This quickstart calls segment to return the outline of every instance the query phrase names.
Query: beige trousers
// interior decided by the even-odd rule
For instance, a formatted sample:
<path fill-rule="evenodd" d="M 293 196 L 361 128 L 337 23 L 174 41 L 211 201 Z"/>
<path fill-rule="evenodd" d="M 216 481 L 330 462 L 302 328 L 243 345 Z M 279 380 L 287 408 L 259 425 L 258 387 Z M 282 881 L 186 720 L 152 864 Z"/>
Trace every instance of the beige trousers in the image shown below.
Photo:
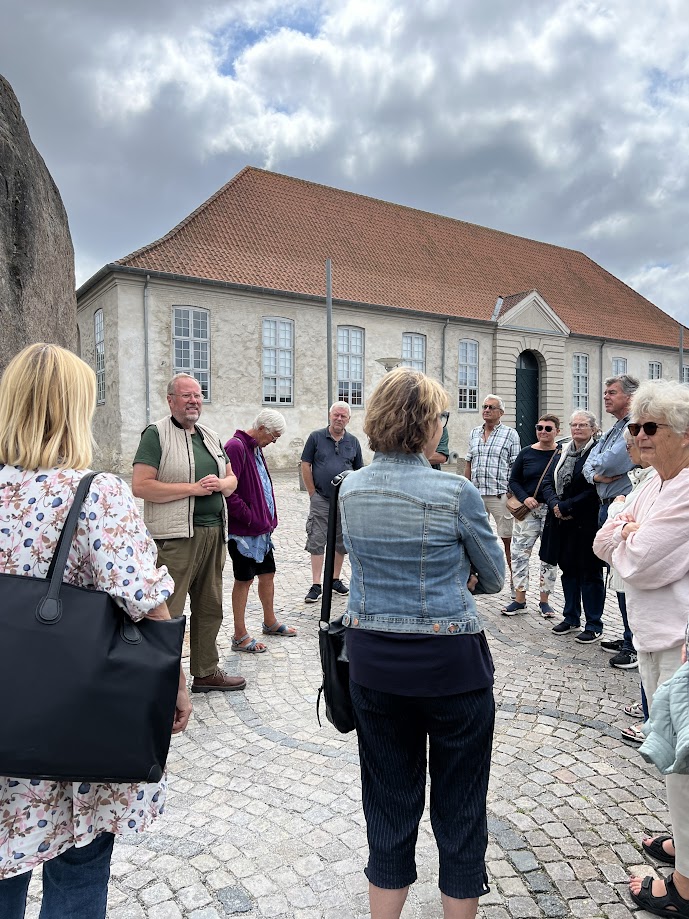
<path fill-rule="evenodd" d="M 667 797 L 676 854 L 676 871 L 689 878 L 689 775 L 669 774 L 666 778 Z M 650 707 L 656 689 L 674 674 L 681 664 L 681 655 L 682 649 L 681 645 L 673 649 L 656 652 L 638 652 L 639 671 L 648 702 Z"/>
<path fill-rule="evenodd" d="M 212 527 L 195 526 L 193 538 L 157 540 L 159 566 L 166 565 L 175 583 L 175 590 L 167 605 L 173 618 L 183 615 L 187 594 L 190 599 L 190 670 L 192 675 L 200 678 L 213 674 L 218 667 L 219 659 L 216 641 L 223 619 L 222 596 L 222 574 L 226 556 L 222 526 Z"/>

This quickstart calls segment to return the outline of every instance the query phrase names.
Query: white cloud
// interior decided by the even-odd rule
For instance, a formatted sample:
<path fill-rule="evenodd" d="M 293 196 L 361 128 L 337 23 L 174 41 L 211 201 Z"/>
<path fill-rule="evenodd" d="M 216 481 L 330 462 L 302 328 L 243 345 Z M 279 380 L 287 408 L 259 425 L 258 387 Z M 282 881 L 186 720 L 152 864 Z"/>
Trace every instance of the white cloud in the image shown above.
<path fill-rule="evenodd" d="M 630 10 L 625 0 L 536 0 L 528 5 L 498 0 L 325 0 L 314 2 L 202 0 L 193 5 L 173 0 L 50 3 L 30 0 L 5 14 L 8 26 L 0 37 L 4 73 L 17 91 L 33 134 L 63 194 L 71 219 L 79 267 L 108 262 L 162 234 L 248 162 L 582 250 L 673 314 L 689 317 L 683 298 L 689 266 L 682 229 L 689 219 L 686 164 L 689 153 L 689 21 L 679 0 L 662 0 Z"/>

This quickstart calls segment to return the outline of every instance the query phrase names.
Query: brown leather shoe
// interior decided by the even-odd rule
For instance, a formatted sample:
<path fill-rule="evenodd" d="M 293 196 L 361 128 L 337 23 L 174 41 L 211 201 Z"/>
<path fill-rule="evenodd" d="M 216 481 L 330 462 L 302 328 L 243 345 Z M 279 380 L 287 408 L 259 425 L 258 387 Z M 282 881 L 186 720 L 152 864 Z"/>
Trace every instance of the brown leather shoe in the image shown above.
<path fill-rule="evenodd" d="M 243 677 L 237 676 L 231 676 L 221 669 L 217 669 L 214 674 L 204 677 L 194 677 L 191 690 L 193 692 L 226 691 L 235 691 L 244 690 L 246 686 L 246 681 Z"/>

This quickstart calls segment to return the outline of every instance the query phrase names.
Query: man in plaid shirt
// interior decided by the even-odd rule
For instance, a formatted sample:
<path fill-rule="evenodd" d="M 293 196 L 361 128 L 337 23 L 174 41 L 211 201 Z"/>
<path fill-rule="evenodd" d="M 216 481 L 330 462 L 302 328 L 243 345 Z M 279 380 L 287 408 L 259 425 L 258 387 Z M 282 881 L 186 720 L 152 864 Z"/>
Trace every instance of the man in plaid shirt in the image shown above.
<path fill-rule="evenodd" d="M 506 509 L 508 482 L 511 468 L 521 449 L 520 438 L 515 430 L 501 423 L 505 403 L 497 395 L 489 394 L 484 398 L 482 408 L 483 424 L 474 428 L 471 432 L 464 474 L 478 488 L 487 511 L 495 521 L 498 535 L 503 541 L 507 562 L 511 573 L 511 543 L 513 519 Z"/>

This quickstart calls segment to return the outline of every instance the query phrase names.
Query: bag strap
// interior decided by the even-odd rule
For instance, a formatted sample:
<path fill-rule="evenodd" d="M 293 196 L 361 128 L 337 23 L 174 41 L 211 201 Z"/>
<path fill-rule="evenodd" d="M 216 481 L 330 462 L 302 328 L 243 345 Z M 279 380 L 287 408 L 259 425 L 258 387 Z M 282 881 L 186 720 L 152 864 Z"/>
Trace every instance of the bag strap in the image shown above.
<path fill-rule="evenodd" d="M 321 628 L 330 621 L 332 598 L 332 588 L 334 569 L 337 522 L 337 506 L 340 487 L 345 478 L 352 470 L 344 470 L 332 479 L 333 491 L 330 498 L 325 559 L 323 579 L 323 589 L 320 620 Z"/>
<path fill-rule="evenodd" d="M 92 472 L 84 475 L 80 481 L 53 555 L 47 575 L 49 586 L 47 593 L 40 602 L 36 610 L 36 615 L 39 620 L 45 623 L 57 622 L 60 618 L 62 611 L 59 595 L 74 534 L 83 503 L 93 480 L 98 473 Z"/>
<path fill-rule="evenodd" d="M 543 480 L 555 457 L 561 453 L 561 447 L 558 447 L 554 452 L 540 477 L 534 493 L 532 496 L 535 500 Z"/>

